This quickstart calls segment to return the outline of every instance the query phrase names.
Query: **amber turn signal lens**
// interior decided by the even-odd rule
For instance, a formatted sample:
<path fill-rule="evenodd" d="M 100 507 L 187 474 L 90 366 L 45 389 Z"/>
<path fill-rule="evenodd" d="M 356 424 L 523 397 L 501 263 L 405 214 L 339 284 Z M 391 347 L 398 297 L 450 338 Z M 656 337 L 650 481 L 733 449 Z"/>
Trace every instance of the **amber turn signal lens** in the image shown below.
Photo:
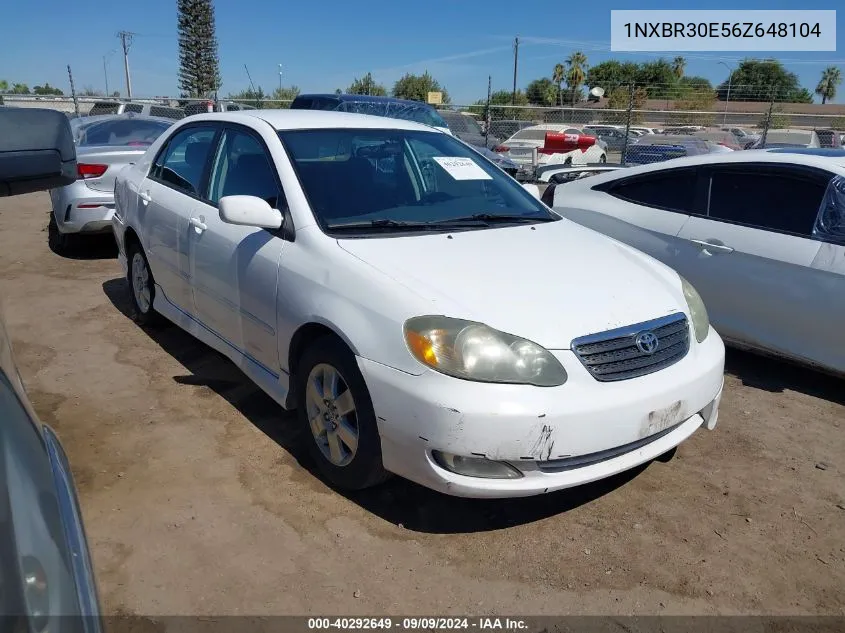
<path fill-rule="evenodd" d="M 437 361 L 432 342 L 424 336 L 416 332 L 410 331 L 406 331 L 405 336 L 409 348 L 416 358 L 422 362 L 430 366 L 437 366 Z"/>

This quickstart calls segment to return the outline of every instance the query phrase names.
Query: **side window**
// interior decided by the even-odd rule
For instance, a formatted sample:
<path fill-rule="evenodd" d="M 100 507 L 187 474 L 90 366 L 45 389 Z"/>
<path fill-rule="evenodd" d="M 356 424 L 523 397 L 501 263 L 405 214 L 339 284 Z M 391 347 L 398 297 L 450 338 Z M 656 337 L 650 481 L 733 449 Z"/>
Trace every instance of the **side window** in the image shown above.
<path fill-rule="evenodd" d="M 157 158 L 150 172 L 150 177 L 155 179 L 169 186 L 194 196 L 200 196 L 203 175 L 216 130 L 208 127 L 195 128 L 191 127 L 177 132 L 168 142 Z"/>
<path fill-rule="evenodd" d="M 710 217 L 760 228 L 797 234 L 807 236 L 811 235 L 830 176 L 825 177 L 792 169 L 777 168 L 770 166 L 730 170 L 717 170 L 711 175 L 709 210 Z"/>
<path fill-rule="evenodd" d="M 124 105 L 124 113 L 142 113 L 144 107 L 140 104 L 135 104 L 129 103 Z"/>
<path fill-rule="evenodd" d="M 684 213 L 691 213 L 693 209 L 696 181 L 696 172 L 690 169 L 663 171 L 614 183 L 607 187 L 600 188 L 615 197 L 634 203 Z"/>
<path fill-rule="evenodd" d="M 271 207 L 280 209 L 284 205 L 272 160 L 261 142 L 249 133 L 228 129 L 222 134 L 212 168 L 209 192 L 209 200 L 216 205 L 223 196 L 246 195 L 255 196 L 266 200 Z"/>

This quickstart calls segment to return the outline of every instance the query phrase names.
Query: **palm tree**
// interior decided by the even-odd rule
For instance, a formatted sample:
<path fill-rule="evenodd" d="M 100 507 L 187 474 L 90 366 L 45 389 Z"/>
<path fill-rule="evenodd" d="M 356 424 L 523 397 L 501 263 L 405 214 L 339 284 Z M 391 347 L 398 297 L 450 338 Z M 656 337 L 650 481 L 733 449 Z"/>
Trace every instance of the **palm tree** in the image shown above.
<path fill-rule="evenodd" d="M 830 66 L 823 71 L 820 81 L 814 92 L 822 97 L 822 104 L 825 104 L 827 100 L 831 100 L 835 98 L 837 86 L 842 82 L 841 70 L 835 67 Z"/>
<path fill-rule="evenodd" d="M 561 105 L 563 105 L 563 98 L 562 94 L 561 85 L 565 78 L 565 68 L 563 64 L 559 63 L 554 66 L 552 81 L 557 85 L 558 93 L 558 99 Z"/>
<path fill-rule="evenodd" d="M 569 56 L 566 60 L 568 68 L 566 75 L 567 83 L 572 92 L 572 104 L 574 108 L 577 93 L 580 85 L 584 83 L 586 75 L 587 61 L 586 55 L 582 52 L 576 51 Z"/>
<path fill-rule="evenodd" d="M 685 58 L 681 56 L 674 57 L 672 64 L 672 71 L 677 79 L 681 79 L 684 74 L 686 63 L 687 63 Z"/>

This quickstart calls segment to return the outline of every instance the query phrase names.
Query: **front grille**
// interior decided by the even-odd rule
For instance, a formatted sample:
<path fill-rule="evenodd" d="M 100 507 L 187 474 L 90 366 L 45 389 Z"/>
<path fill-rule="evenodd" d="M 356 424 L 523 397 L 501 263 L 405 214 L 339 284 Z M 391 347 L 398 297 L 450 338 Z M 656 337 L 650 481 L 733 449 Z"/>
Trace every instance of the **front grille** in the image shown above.
<path fill-rule="evenodd" d="M 603 382 L 625 380 L 649 374 L 670 366 L 682 359 L 689 352 L 690 340 L 688 322 L 684 314 L 679 313 L 658 319 L 579 338 L 572 341 L 572 349 L 594 378 Z M 657 346 L 654 352 L 650 354 L 643 351 L 636 345 L 639 334 L 649 332 L 657 337 Z"/>

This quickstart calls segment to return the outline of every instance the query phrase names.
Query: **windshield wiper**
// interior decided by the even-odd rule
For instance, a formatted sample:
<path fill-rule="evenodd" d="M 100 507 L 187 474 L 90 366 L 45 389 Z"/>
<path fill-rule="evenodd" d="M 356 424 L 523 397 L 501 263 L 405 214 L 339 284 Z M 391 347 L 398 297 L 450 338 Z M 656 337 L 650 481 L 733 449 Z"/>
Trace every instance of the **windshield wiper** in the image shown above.
<path fill-rule="evenodd" d="M 405 221 L 401 221 L 389 219 L 377 219 L 375 220 L 354 222 L 331 225 L 327 229 L 334 231 L 370 229 L 409 230 L 429 230 L 435 228 L 443 228 L 442 225 L 429 222 Z"/>
<path fill-rule="evenodd" d="M 494 223 L 504 224 L 544 222 L 555 221 L 553 217 L 498 214 L 484 213 L 480 213 L 472 215 L 421 222 L 417 221 L 405 221 L 389 219 L 380 219 L 331 225 L 327 229 L 334 231 L 350 231 L 366 229 L 404 230 L 410 231 L 419 230 L 441 230 L 445 228 L 486 227 Z"/>
<path fill-rule="evenodd" d="M 533 216 L 483 213 L 479 213 L 468 216 L 452 218 L 436 222 L 439 223 L 454 223 L 477 222 L 491 223 L 538 222 L 543 222 L 554 221 L 556 218 L 545 216 Z"/>

